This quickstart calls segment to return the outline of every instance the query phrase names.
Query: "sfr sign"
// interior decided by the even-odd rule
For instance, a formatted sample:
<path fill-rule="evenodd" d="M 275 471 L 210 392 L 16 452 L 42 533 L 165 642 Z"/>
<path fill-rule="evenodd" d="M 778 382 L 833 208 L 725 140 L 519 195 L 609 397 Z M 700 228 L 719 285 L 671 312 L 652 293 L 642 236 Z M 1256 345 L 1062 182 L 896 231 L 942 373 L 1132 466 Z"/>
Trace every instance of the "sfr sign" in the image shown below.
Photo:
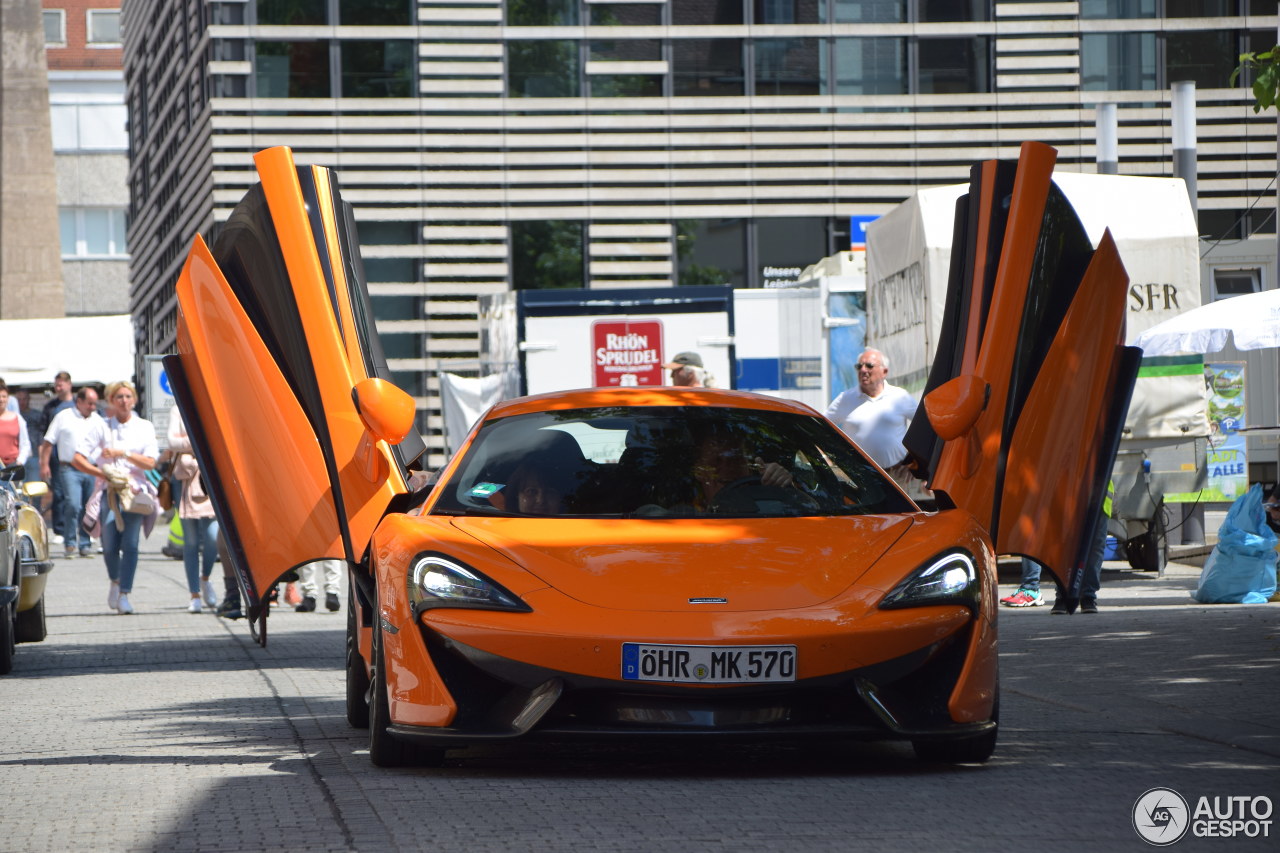
<path fill-rule="evenodd" d="M 662 324 L 660 320 L 640 321 L 597 321 L 592 324 L 594 383 L 596 387 L 651 385 L 661 385 L 663 380 L 662 363 Z"/>

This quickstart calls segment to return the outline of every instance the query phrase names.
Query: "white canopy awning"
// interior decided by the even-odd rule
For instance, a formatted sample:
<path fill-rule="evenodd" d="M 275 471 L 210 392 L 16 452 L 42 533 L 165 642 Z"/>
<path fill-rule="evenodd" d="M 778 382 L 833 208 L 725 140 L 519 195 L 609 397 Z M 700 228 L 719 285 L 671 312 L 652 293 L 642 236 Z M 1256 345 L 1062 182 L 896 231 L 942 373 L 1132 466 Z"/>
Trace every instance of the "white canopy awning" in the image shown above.
<path fill-rule="evenodd" d="M 68 371 L 74 386 L 133 378 L 135 372 L 133 329 L 130 314 L 103 316 L 0 320 L 0 376 L 9 386 L 49 386 L 59 371 Z"/>

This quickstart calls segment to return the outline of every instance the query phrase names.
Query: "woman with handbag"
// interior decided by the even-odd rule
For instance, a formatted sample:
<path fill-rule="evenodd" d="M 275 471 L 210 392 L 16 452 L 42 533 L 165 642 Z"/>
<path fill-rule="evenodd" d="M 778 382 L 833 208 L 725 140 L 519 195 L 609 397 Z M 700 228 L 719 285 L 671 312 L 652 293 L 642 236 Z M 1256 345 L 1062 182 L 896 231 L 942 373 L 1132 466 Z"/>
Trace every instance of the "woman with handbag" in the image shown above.
<path fill-rule="evenodd" d="M 210 579 L 217 556 L 218 527 L 212 502 L 206 491 L 199 465 L 194 456 L 192 447 L 180 409 L 175 405 L 170 412 L 167 436 L 170 450 L 174 455 L 171 472 L 180 485 L 177 512 L 181 522 L 183 539 L 182 551 L 190 598 L 188 609 L 191 613 L 202 613 L 202 603 L 212 608 L 217 605 L 216 593 Z"/>
<path fill-rule="evenodd" d="M 123 615 L 135 612 L 128 598 L 137 568 L 140 533 L 145 529 L 148 535 L 158 514 L 157 492 L 145 474 L 156 466 L 159 452 L 153 424 L 132 411 L 137 400 L 136 388 L 126 380 L 108 384 L 104 393 L 108 406 L 108 415 L 103 421 L 89 426 L 81 438 L 72 465 L 98 479 L 98 517 L 105 560 L 111 584 L 108 597 L 108 607 Z"/>

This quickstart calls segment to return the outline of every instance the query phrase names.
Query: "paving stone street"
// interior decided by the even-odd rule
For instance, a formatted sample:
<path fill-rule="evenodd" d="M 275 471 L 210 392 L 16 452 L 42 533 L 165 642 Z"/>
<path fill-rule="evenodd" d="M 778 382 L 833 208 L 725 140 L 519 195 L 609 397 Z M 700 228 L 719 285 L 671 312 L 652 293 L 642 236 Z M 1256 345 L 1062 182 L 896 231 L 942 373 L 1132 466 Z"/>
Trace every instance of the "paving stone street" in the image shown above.
<path fill-rule="evenodd" d="M 444 769 L 385 770 L 370 766 L 363 733 L 349 728 L 344 717 L 342 655 L 345 614 L 274 612 L 267 649 L 254 645 L 244 624 L 189 613 L 181 563 L 161 556 L 158 535 L 145 542 L 130 617 L 108 612 L 102 557 L 59 561 L 48 586 L 48 640 L 19 646 L 14 671 L 0 680 L 4 746 L 0 751 L 0 851 L 554 851 L 1147 850 L 1132 825 L 1134 803 L 1151 788 L 1173 788 L 1194 808 L 1199 797 L 1266 797 L 1280 803 L 1280 604 L 1200 606 L 1188 599 L 1199 569 L 1173 563 L 1162 577 L 1107 566 L 1098 615 L 1051 616 L 1048 606 L 1001 612 L 1002 728 L 996 755 L 988 765 L 957 767 L 919 763 L 905 744 L 803 743 L 734 745 L 518 744 L 453 753 Z M 1216 851 L 1275 850 L 1275 825 L 1267 838 L 1185 836 L 1172 849 Z M 1017 577 L 1008 575 L 1001 594 L 1012 592 Z"/>

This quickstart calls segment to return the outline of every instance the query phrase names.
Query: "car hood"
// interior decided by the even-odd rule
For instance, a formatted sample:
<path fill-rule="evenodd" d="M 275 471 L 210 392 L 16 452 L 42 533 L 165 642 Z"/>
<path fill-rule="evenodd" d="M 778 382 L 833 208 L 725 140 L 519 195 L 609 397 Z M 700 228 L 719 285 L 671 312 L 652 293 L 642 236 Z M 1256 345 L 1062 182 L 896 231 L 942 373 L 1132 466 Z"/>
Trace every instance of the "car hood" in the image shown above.
<path fill-rule="evenodd" d="M 453 525 L 510 559 L 565 595 L 597 607 L 657 611 L 688 610 L 697 599 L 726 599 L 713 603 L 730 610 L 790 609 L 815 605 L 830 600 L 858 580 L 911 526 L 911 517 L 897 515 L 823 518 L 692 520 L 456 518 Z"/>

